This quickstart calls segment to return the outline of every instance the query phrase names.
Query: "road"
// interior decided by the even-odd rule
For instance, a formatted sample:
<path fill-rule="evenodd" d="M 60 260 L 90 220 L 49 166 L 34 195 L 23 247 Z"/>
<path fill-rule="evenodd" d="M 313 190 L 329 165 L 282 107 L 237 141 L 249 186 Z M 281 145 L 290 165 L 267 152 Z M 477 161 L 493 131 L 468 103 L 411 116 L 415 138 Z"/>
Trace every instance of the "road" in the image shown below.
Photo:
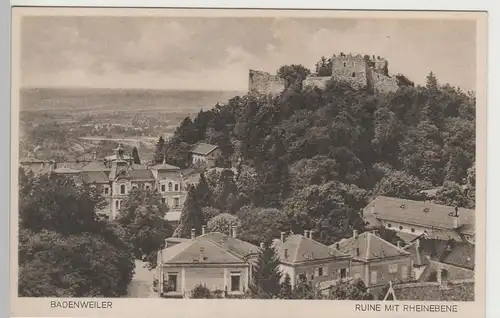
<path fill-rule="evenodd" d="M 157 294 L 153 291 L 152 287 L 153 281 L 153 272 L 148 269 L 144 267 L 145 263 L 136 259 L 135 264 L 135 273 L 129 286 L 128 291 L 127 297 L 140 298 L 158 298 Z"/>

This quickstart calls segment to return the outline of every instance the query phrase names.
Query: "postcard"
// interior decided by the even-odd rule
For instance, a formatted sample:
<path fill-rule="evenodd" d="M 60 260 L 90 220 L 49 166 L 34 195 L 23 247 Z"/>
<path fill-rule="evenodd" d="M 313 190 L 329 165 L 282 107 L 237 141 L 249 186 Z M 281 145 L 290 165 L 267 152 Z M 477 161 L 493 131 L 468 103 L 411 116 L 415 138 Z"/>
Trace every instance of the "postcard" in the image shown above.
<path fill-rule="evenodd" d="M 161 314 L 184 317 L 471 317 L 485 314 L 486 13 L 470 12 L 201 9 L 75 8 L 14 7 L 12 22 L 11 276 L 12 316 L 149 316 Z"/>

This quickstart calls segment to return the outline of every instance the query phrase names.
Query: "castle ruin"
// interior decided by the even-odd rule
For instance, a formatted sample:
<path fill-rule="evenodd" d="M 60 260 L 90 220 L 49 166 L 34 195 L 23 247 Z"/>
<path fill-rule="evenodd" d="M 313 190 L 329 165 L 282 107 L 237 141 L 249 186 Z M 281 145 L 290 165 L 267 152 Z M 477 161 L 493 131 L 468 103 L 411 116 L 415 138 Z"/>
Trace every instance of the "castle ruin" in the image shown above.
<path fill-rule="evenodd" d="M 331 75 L 327 76 L 312 75 L 307 77 L 303 83 L 303 87 L 316 87 L 324 89 L 329 80 L 332 78 L 340 82 L 347 82 L 352 88 L 359 89 L 367 87 L 378 93 L 395 92 L 398 88 L 398 82 L 395 76 L 389 76 L 388 67 L 388 63 L 386 59 L 380 57 L 355 55 L 350 54 L 346 55 L 341 53 L 340 55 L 333 55 L 328 61 L 328 67 L 331 71 Z M 268 73 L 250 70 L 249 77 L 249 93 L 256 92 L 269 95 L 269 94 L 276 95 L 282 92 L 285 88 L 285 84 L 283 80 L 276 75 L 272 75 Z"/>

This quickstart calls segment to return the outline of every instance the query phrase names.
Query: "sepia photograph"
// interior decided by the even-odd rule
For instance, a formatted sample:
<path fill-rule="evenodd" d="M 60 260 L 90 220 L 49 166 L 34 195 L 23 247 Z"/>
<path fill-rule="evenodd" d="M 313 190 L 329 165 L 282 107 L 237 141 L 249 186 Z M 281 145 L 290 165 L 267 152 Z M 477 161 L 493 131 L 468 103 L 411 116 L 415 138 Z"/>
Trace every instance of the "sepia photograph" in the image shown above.
<path fill-rule="evenodd" d="M 480 14 L 435 15 L 394 13 L 386 16 L 283 13 L 278 11 L 151 9 L 142 14 L 130 9 L 13 8 L 13 28 L 13 177 L 12 237 L 15 242 L 16 298 L 51 298 L 51 308 L 110 307 L 112 302 L 83 303 L 81 298 L 195 299 L 349 300 L 369 305 L 377 301 L 476 302 L 478 286 L 484 287 L 484 193 L 484 173 L 476 175 L 476 169 L 484 169 L 484 149 L 479 150 L 476 140 L 486 126 L 477 119 L 486 106 L 477 102 L 476 91 L 484 91 L 478 21 L 486 17 Z"/>

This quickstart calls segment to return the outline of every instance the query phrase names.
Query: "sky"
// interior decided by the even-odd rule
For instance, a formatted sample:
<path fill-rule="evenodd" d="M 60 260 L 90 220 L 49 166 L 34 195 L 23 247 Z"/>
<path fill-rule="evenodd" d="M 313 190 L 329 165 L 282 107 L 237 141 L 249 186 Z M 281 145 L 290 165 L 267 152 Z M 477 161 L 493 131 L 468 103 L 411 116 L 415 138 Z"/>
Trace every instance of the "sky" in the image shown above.
<path fill-rule="evenodd" d="M 21 30 L 21 87 L 145 88 L 158 89 L 231 90 L 243 91 L 248 89 L 248 69 L 254 69 L 275 73 L 280 66 L 286 64 L 301 64 L 311 69 L 322 56 L 344 53 L 378 55 L 389 60 L 389 72 L 393 74 L 401 73 L 420 85 L 431 70 L 435 73 L 440 83 L 448 83 L 466 90 L 475 90 L 476 74 L 476 25 L 474 21 L 447 20 L 312 18 L 240 18 L 146 17 L 66 16 L 31 16 L 23 18 Z"/>

